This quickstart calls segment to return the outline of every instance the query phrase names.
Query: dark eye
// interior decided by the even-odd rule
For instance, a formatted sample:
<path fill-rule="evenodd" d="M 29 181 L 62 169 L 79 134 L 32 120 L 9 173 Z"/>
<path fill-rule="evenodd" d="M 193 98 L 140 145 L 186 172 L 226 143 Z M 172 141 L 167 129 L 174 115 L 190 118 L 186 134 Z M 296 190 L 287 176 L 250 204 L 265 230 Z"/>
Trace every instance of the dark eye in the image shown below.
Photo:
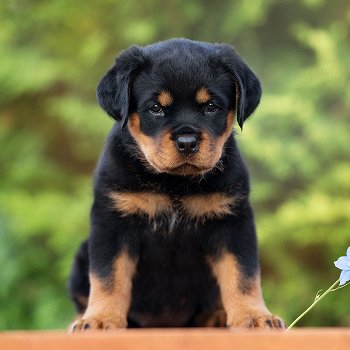
<path fill-rule="evenodd" d="M 154 104 L 150 109 L 149 107 L 150 112 L 155 115 L 159 116 L 160 115 L 164 115 L 164 114 L 163 110 L 161 106 L 157 104 Z"/>
<path fill-rule="evenodd" d="M 207 113 L 212 114 L 217 112 L 218 110 L 218 105 L 217 107 L 214 103 L 210 102 L 206 104 L 205 109 L 205 113 Z"/>

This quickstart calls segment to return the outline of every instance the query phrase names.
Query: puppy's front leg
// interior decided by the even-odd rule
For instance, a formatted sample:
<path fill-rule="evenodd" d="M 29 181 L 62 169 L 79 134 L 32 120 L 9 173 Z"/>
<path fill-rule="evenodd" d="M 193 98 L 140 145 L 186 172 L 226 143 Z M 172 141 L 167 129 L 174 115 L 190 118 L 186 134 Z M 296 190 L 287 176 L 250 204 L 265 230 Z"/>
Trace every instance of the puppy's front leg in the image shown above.
<path fill-rule="evenodd" d="M 90 239 L 90 271 L 89 275 L 90 283 L 90 292 L 87 309 L 82 317 L 73 324 L 72 328 L 72 332 L 84 331 L 90 329 L 100 329 L 105 330 L 110 329 L 125 328 L 127 325 L 127 316 L 131 301 L 132 285 L 132 280 L 135 273 L 137 261 L 137 255 L 135 245 L 137 246 L 137 230 L 132 223 L 126 223 L 117 213 L 108 211 L 108 209 L 99 206 L 95 203 L 92 212 L 92 229 Z"/>
<path fill-rule="evenodd" d="M 95 272 L 90 272 L 90 295 L 87 309 L 83 317 L 76 322 L 72 328 L 73 332 L 90 329 L 101 329 L 105 330 L 110 329 L 125 328 L 127 325 L 127 314 L 130 306 L 131 298 L 132 278 L 135 271 L 136 261 L 130 258 L 127 253 L 122 252 L 115 260 L 110 278 L 105 278 L 98 276 Z"/>
<path fill-rule="evenodd" d="M 228 252 L 224 252 L 217 258 L 210 261 L 213 273 L 217 280 L 220 291 L 222 303 L 226 312 L 227 318 L 227 326 L 234 327 L 284 328 L 283 321 L 278 317 L 272 315 L 265 305 L 262 295 L 260 284 L 260 274 L 257 272 L 255 276 L 248 278 L 243 275 L 238 264 L 237 260 L 233 254 Z"/>
<path fill-rule="evenodd" d="M 215 226 L 215 230 L 211 230 L 208 236 L 210 239 L 208 249 L 211 253 L 208 257 L 210 267 L 219 287 L 221 297 L 221 301 L 226 313 L 227 318 L 227 326 L 238 327 L 251 327 L 284 328 L 284 322 L 279 318 L 272 315 L 265 305 L 262 295 L 260 284 L 260 272 L 258 259 L 256 235 L 252 209 L 247 199 L 238 203 L 233 212 L 216 222 Z M 211 247 L 217 247 L 213 251 Z"/>

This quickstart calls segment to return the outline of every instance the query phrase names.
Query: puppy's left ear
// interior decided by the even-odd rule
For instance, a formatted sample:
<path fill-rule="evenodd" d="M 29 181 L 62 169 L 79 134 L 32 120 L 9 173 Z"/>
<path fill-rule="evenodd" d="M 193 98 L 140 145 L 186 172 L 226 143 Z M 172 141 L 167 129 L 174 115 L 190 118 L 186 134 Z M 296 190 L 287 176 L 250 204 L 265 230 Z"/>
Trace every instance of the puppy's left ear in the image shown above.
<path fill-rule="evenodd" d="M 131 83 L 137 74 L 145 64 L 145 59 L 142 48 L 137 46 L 131 46 L 130 48 L 120 54 L 116 59 L 115 64 L 106 74 L 98 84 L 96 92 L 97 99 L 101 107 L 112 117 L 121 123 L 122 128 L 126 125 L 129 113 L 130 101 L 130 89 Z"/>
<path fill-rule="evenodd" d="M 219 44 L 219 53 L 220 59 L 233 77 L 236 85 L 236 100 L 238 105 L 236 106 L 237 114 L 237 121 L 241 129 L 243 128 L 243 123 L 254 111 L 259 104 L 262 92 L 260 82 L 258 78 L 231 46 L 223 44 Z"/>

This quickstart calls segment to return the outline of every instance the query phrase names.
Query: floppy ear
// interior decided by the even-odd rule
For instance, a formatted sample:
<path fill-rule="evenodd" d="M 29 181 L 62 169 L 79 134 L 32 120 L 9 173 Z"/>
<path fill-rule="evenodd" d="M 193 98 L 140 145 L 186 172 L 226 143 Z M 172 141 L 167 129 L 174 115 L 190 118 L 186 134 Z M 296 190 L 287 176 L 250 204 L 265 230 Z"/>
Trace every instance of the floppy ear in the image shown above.
<path fill-rule="evenodd" d="M 251 115 L 258 105 L 260 101 L 262 91 L 260 82 L 257 77 L 243 60 L 235 51 L 233 48 L 227 45 L 219 45 L 220 47 L 219 52 L 220 58 L 233 77 L 238 91 L 236 91 L 237 111 L 237 121 L 242 130 L 244 121 Z"/>
<path fill-rule="evenodd" d="M 142 48 L 135 46 L 131 46 L 130 48 L 120 54 L 116 59 L 115 65 L 107 72 L 98 85 L 96 90 L 97 100 L 101 107 L 111 116 L 115 119 L 121 122 L 122 128 L 126 125 L 129 113 L 130 95 L 130 85 L 132 81 L 145 62 L 145 59 Z"/>

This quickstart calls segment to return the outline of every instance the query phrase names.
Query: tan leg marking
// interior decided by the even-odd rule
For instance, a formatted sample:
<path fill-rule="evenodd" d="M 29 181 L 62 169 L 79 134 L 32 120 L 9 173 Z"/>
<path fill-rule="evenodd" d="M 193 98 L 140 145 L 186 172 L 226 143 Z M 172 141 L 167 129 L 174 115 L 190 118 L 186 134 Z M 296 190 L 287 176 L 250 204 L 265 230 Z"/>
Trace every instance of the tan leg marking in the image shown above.
<path fill-rule="evenodd" d="M 201 104 L 206 103 L 210 100 L 211 97 L 208 91 L 204 86 L 197 91 L 195 98 L 197 102 L 197 103 Z"/>
<path fill-rule="evenodd" d="M 249 291 L 243 292 L 240 285 L 242 282 L 242 275 L 235 257 L 231 254 L 226 252 L 218 259 L 209 261 L 214 275 L 216 277 L 219 287 L 223 306 L 227 315 L 227 326 L 234 327 L 285 328 L 283 321 L 279 318 L 272 315 L 265 305 L 262 295 L 260 284 L 260 278 L 259 274 L 250 282 Z"/>
<path fill-rule="evenodd" d="M 173 98 L 170 92 L 166 91 L 162 91 L 158 96 L 158 101 L 161 105 L 162 107 L 166 107 L 170 106 L 173 102 Z"/>
<path fill-rule="evenodd" d="M 112 200 L 114 208 L 124 216 L 136 214 L 137 215 L 145 215 L 152 219 L 156 217 L 157 215 L 172 211 L 172 204 L 170 199 L 167 195 L 158 193 L 136 192 L 119 192 L 115 191 L 109 193 L 109 196 Z"/>
<path fill-rule="evenodd" d="M 127 326 L 127 315 L 131 301 L 132 279 L 136 269 L 136 261 L 131 259 L 127 253 L 123 253 L 117 257 L 113 265 L 113 278 L 109 285 L 94 273 L 90 273 L 90 283 L 91 289 L 87 309 L 85 313 L 72 327 L 72 332 L 84 331 L 88 329 L 103 329 L 101 330 L 124 328 Z"/>
<path fill-rule="evenodd" d="M 238 196 L 229 196 L 225 194 L 219 193 L 213 193 L 209 194 L 192 195 L 183 197 L 181 201 L 182 208 L 185 214 L 192 218 L 202 221 L 215 218 L 220 218 L 226 215 L 232 214 L 232 207 L 239 200 Z"/>

